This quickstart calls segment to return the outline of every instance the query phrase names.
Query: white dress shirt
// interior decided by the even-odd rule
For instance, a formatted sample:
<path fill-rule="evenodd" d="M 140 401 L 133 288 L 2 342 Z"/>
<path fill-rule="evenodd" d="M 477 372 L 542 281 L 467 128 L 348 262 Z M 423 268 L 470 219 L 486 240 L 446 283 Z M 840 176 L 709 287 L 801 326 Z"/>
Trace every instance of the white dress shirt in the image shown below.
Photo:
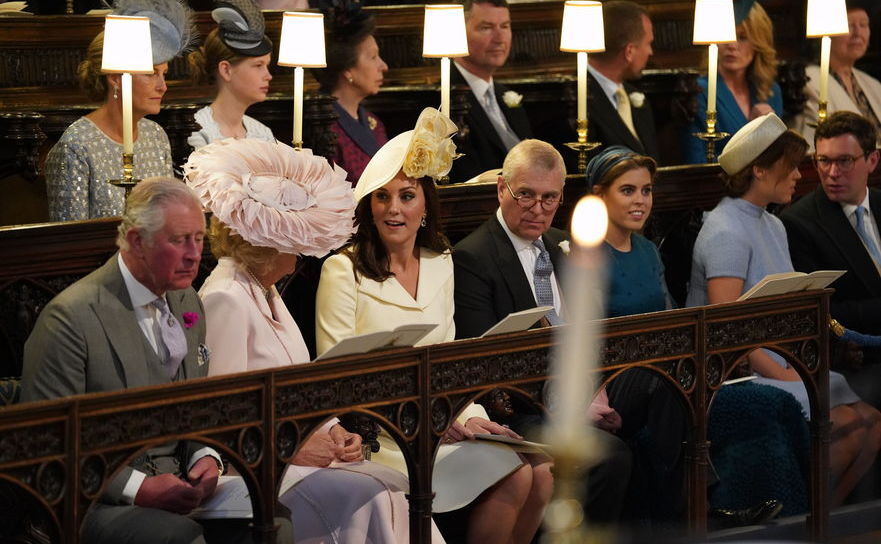
<path fill-rule="evenodd" d="M 616 92 L 619 88 L 623 88 L 623 83 L 617 83 L 613 81 L 593 68 L 589 63 L 588 68 L 590 74 L 598 83 L 615 110 L 617 111 L 618 107 L 618 102 Z"/>
<path fill-rule="evenodd" d="M 513 245 L 516 254 L 521 263 L 524 273 L 528 279 L 534 298 L 536 298 L 536 294 L 534 282 L 534 276 L 535 264 L 540 252 L 540 251 L 532 242 L 513 233 L 508 227 L 502 215 L 501 208 L 498 208 L 496 215 L 497 219 Z M 561 297 L 555 272 L 553 270 L 550 277 L 554 301 L 554 308 L 558 316 L 563 318 Z"/>
<path fill-rule="evenodd" d="M 454 64 L 468 84 L 476 98 L 478 102 L 483 108 L 488 117 L 507 150 L 509 150 L 521 140 L 510 126 L 499 105 L 497 99 L 492 78 L 488 81 L 481 78 L 475 75 L 457 63 Z"/>

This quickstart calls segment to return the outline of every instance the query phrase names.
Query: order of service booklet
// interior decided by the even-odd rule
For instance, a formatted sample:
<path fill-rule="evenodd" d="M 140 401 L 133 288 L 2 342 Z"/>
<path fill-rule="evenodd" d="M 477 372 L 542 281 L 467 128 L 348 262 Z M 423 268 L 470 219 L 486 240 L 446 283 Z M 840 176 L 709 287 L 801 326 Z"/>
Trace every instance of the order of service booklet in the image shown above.
<path fill-rule="evenodd" d="M 554 309 L 552 306 L 540 306 L 538 307 L 511 313 L 480 336 L 484 337 L 513 332 L 519 332 L 528 329 Z"/>
<path fill-rule="evenodd" d="M 808 274 L 801 272 L 790 272 L 774 274 L 770 274 L 765 277 L 737 299 L 739 301 L 755 298 L 782 294 L 806 290 L 823 289 L 843 275 L 847 271 L 841 270 L 820 270 Z"/>
<path fill-rule="evenodd" d="M 347 355 L 365 353 L 379 349 L 391 347 L 409 347 L 413 346 L 426 335 L 437 327 L 437 324 L 410 324 L 401 326 L 389 331 L 382 331 L 354 336 L 342 340 L 325 352 L 318 356 L 315 360 L 320 360 Z"/>

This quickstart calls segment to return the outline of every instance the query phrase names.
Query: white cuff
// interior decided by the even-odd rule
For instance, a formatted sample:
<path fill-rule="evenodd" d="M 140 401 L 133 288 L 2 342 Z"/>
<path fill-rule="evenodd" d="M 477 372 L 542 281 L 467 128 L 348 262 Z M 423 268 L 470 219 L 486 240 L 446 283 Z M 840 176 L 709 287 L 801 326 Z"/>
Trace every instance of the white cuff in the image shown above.
<path fill-rule="evenodd" d="M 206 456 L 209 456 L 215 459 L 222 472 L 224 467 L 222 461 L 219 455 L 213 448 L 207 447 L 203 447 L 192 454 L 188 464 L 187 473 L 197 461 Z"/>
<path fill-rule="evenodd" d="M 323 432 L 328 433 L 332 427 L 340 422 L 339 418 L 334 417 L 326 422 L 320 427 L 319 432 Z"/>
<path fill-rule="evenodd" d="M 133 469 L 129 478 L 122 491 L 122 499 L 125 504 L 133 504 L 138 491 L 147 475 L 143 472 Z"/>

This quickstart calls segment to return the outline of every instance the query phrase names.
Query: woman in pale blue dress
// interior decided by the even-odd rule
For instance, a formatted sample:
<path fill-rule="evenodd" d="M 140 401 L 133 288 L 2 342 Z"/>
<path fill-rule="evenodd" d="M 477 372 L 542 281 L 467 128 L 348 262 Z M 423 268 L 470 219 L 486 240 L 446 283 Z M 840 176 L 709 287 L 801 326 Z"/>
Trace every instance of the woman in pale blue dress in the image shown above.
<path fill-rule="evenodd" d="M 729 193 L 706 218 L 695 245 L 687 304 L 693 306 L 734 301 L 766 275 L 793 271 L 785 230 L 781 221 L 764 209 L 770 204 L 786 204 L 791 200 L 799 174 L 798 167 L 808 147 L 804 139 L 793 131 L 787 131 L 782 121 L 775 114 L 768 114 L 750 122 L 733 136 L 720 157 L 720 164 L 726 174 L 726 183 Z M 881 413 L 861 400 L 850 388 L 842 375 L 830 372 L 831 419 L 833 428 L 830 450 L 831 471 L 833 475 L 835 504 L 842 502 L 874 462 L 881 439 Z M 810 414 L 807 393 L 798 373 L 780 357 L 766 350 L 755 350 L 748 355 L 749 366 L 759 377 L 757 381 L 789 391 L 801 402 L 806 416 Z"/>

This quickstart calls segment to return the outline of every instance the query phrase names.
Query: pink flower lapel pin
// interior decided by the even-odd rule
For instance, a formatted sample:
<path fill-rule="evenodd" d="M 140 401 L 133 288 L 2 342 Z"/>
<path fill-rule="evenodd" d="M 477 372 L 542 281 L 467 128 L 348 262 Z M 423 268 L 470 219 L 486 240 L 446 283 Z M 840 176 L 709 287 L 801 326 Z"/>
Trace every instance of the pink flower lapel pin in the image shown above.
<path fill-rule="evenodd" d="M 187 330 L 191 328 L 198 323 L 200 317 L 198 313 L 190 312 L 184 312 L 182 315 L 184 326 Z"/>

